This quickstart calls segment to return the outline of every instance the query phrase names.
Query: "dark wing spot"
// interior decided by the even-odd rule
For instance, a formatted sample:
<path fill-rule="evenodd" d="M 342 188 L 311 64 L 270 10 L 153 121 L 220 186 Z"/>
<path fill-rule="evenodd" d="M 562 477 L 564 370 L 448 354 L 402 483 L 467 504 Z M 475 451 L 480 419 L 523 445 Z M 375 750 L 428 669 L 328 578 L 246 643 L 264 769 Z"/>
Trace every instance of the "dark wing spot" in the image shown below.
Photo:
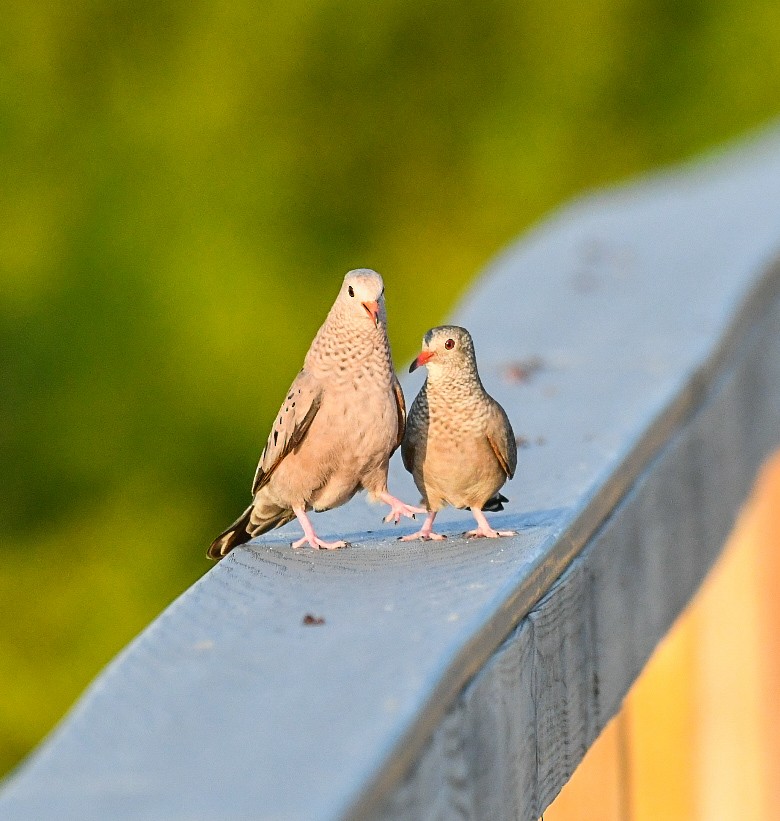
<path fill-rule="evenodd" d="M 278 435 L 278 431 L 275 430 L 273 434 L 274 445 L 278 444 L 277 443 Z"/>

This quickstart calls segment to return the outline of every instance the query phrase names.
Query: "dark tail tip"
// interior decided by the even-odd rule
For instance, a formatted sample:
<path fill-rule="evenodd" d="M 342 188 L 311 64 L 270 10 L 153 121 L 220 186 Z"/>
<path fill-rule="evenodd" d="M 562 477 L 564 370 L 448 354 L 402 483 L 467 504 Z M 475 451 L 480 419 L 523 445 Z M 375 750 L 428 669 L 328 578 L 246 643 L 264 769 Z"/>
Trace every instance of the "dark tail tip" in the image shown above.
<path fill-rule="evenodd" d="M 236 546 L 247 542 L 252 538 L 245 528 L 249 523 L 253 505 L 250 505 L 241 516 L 215 539 L 210 546 L 207 553 L 207 557 L 217 562 L 226 555 Z"/>
<path fill-rule="evenodd" d="M 500 493 L 498 493 L 483 505 L 482 510 L 490 512 L 496 512 L 504 510 L 503 503 L 508 503 L 508 499 Z"/>

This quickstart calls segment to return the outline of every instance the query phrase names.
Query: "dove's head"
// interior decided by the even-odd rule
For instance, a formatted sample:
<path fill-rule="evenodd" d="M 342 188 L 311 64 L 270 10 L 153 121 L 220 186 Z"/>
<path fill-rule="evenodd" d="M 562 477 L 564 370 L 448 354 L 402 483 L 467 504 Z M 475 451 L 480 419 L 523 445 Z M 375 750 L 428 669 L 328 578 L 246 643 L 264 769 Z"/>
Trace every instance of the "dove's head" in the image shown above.
<path fill-rule="evenodd" d="M 337 299 L 337 306 L 350 317 L 362 321 L 369 321 L 375 326 L 386 323 L 386 317 L 384 301 L 384 284 L 381 276 L 376 272 L 370 269 L 357 269 L 347 273 L 345 277 Z"/>
<path fill-rule="evenodd" d="M 423 338 L 422 351 L 412 363 L 409 370 L 412 372 L 421 366 L 427 366 L 430 375 L 435 379 L 439 374 L 476 374 L 476 362 L 473 341 L 468 331 L 464 328 L 456 326 L 441 326 L 429 330 Z"/>

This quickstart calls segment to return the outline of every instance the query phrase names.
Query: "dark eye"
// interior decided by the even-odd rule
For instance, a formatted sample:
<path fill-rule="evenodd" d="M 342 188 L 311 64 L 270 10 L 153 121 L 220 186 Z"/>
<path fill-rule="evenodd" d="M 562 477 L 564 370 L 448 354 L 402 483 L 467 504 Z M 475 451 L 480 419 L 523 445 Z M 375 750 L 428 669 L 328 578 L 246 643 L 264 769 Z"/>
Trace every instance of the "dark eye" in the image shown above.
<path fill-rule="evenodd" d="M 447 339 L 444 345 L 445 349 L 450 350 L 454 348 L 455 344 L 454 340 L 450 338 L 451 339 Z"/>
<path fill-rule="evenodd" d="M 348 289 L 348 293 L 350 297 L 354 297 L 354 290 L 352 286 L 349 286 Z"/>

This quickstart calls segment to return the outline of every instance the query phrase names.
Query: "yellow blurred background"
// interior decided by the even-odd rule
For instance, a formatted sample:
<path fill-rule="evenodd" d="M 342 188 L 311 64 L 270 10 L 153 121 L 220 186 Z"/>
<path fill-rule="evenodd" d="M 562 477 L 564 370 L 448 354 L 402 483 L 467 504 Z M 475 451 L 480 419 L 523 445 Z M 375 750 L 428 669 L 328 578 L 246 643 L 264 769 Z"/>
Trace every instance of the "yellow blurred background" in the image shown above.
<path fill-rule="evenodd" d="M 578 193 L 694 154 L 773 118 L 780 112 L 780 5 L 774 0 L 500 0 L 433 2 L 429 0 L 268 0 L 166 0 L 5 0 L 0 31 L 0 588 L 0 773 L 8 769 L 41 738 L 99 669 L 170 601 L 209 567 L 204 555 L 209 540 L 242 508 L 271 417 L 348 268 L 376 267 L 386 278 L 391 340 L 398 360 L 410 357 L 423 331 L 440 320 L 489 257 L 556 205 Z"/>

